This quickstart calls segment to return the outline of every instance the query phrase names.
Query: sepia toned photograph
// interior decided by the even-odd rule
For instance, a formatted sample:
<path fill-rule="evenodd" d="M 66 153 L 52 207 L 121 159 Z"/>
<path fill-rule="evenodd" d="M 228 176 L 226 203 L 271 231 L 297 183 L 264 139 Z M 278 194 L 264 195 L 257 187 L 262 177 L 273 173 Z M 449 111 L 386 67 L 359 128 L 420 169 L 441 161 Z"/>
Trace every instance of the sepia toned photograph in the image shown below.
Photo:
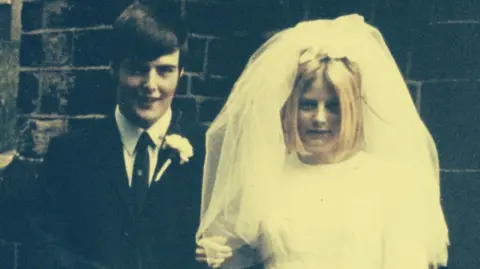
<path fill-rule="evenodd" d="M 480 2 L 473 0 L 0 0 L 0 269 L 476 269 L 480 268 L 480 83 Z"/>

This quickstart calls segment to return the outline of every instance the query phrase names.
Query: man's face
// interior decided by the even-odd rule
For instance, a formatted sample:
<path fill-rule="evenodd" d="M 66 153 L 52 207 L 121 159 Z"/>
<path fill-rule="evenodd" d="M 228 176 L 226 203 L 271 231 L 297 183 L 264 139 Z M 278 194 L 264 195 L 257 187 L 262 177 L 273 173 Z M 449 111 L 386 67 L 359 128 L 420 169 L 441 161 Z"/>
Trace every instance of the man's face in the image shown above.
<path fill-rule="evenodd" d="M 178 50 L 170 54 L 165 54 L 150 62 L 143 62 L 127 59 L 121 62 L 116 71 L 118 75 L 117 101 L 119 105 L 120 110 L 125 117 L 134 124 L 142 128 L 147 128 L 160 119 L 170 106 L 178 84 L 179 79 L 184 71 L 179 69 L 179 57 L 180 53 Z"/>

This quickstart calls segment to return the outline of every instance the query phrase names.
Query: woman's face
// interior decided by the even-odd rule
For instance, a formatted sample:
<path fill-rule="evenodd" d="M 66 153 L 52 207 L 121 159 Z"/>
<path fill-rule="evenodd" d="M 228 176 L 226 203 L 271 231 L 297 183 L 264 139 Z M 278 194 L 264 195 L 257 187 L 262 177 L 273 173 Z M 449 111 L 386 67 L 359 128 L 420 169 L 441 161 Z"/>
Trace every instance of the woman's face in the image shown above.
<path fill-rule="evenodd" d="M 331 154 L 333 149 L 337 143 L 337 141 L 340 131 L 341 121 L 339 97 L 334 89 L 326 84 L 323 79 L 317 78 L 312 84 L 311 88 L 307 90 L 300 95 L 297 114 L 298 129 L 298 133 L 306 151 L 315 156 L 323 156 Z"/>

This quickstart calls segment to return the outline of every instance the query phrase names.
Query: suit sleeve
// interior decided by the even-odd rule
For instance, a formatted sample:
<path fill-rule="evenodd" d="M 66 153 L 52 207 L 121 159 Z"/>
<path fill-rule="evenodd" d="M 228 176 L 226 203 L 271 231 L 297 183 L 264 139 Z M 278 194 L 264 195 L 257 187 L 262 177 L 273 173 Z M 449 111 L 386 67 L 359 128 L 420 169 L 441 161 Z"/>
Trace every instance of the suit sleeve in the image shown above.
<path fill-rule="evenodd" d="M 191 128 L 187 134 L 186 133 L 194 148 L 194 156 L 192 159 L 192 164 L 188 180 L 190 192 L 188 196 L 189 219 L 188 230 L 189 231 L 186 239 L 187 249 L 186 257 L 185 261 L 189 264 L 184 264 L 185 268 L 205 269 L 209 267 L 204 263 L 198 263 L 195 259 L 196 237 L 196 232 L 198 228 L 200 220 L 200 212 L 202 188 L 203 167 L 205 156 L 205 139 L 206 127 L 199 125 L 194 125 L 195 128 Z"/>
<path fill-rule="evenodd" d="M 74 153 L 68 144 L 56 139 L 52 139 L 46 156 L 42 165 L 37 183 L 36 190 L 30 202 L 28 218 L 29 226 L 31 230 L 32 237 L 29 243 L 31 246 L 31 253 L 30 262 L 36 267 L 42 268 L 63 269 L 100 269 L 107 268 L 93 261 L 89 261 L 73 252 L 68 246 L 69 240 L 69 232 L 68 203 L 66 200 L 69 193 L 64 191 L 68 184 L 70 167 L 69 164 L 74 161 L 73 155 Z"/>

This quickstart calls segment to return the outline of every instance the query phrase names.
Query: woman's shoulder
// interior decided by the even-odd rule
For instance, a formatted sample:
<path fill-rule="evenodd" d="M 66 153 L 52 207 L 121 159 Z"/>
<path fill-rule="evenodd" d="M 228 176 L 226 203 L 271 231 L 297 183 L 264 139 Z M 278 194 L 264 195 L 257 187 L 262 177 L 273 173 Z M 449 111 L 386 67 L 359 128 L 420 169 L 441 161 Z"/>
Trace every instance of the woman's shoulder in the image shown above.
<path fill-rule="evenodd" d="M 373 180 L 377 181 L 376 183 L 388 190 L 394 190 L 398 188 L 403 188 L 408 186 L 412 179 L 412 171 L 407 166 L 396 160 L 392 158 L 388 158 L 376 155 L 372 153 L 362 152 L 361 161 L 362 166 L 362 170 L 366 173 L 371 174 Z"/>
<path fill-rule="evenodd" d="M 408 171 L 407 166 L 394 158 L 385 157 L 377 155 L 373 153 L 367 152 L 362 151 L 359 155 L 361 154 L 361 160 L 363 165 L 368 168 L 376 170 L 380 173 L 388 173 L 395 172 L 395 175 L 398 170 L 404 171 Z"/>
<path fill-rule="evenodd" d="M 398 165 L 393 161 L 371 153 L 370 152 L 360 151 L 355 157 L 356 161 L 353 163 L 362 171 L 376 175 L 380 176 L 384 176 L 389 173 L 393 170 L 395 170 Z"/>

